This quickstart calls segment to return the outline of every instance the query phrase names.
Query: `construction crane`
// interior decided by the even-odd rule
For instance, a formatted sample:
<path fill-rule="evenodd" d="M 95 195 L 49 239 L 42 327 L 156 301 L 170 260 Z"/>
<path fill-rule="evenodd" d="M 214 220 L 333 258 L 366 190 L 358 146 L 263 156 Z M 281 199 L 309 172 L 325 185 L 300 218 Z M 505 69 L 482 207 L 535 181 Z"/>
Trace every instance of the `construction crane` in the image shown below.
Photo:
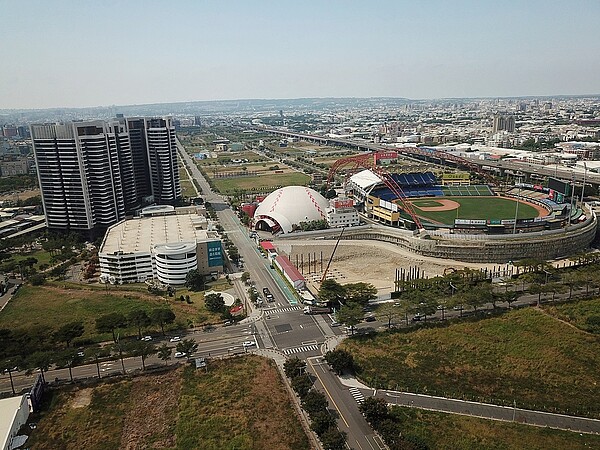
<path fill-rule="evenodd" d="M 343 234 L 346 228 L 342 228 L 342 230 L 340 234 L 337 239 L 336 243 L 333 250 L 326 267 L 320 282 L 321 285 L 325 280 L 331 263 L 333 259 L 335 253 Z"/>

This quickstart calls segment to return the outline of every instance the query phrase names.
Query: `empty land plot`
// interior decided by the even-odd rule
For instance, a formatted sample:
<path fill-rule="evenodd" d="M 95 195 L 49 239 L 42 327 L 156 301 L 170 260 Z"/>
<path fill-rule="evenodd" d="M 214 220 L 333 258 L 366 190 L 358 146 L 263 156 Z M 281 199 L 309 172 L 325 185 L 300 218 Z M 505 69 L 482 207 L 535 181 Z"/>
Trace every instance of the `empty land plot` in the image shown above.
<path fill-rule="evenodd" d="M 142 291 L 137 292 L 124 290 L 116 287 L 110 287 L 110 291 L 106 291 L 104 287 L 97 289 L 83 288 L 65 289 L 62 283 L 39 286 L 24 285 L 0 314 L 0 328 L 15 329 L 13 328 L 25 329 L 39 327 L 55 330 L 68 322 L 83 321 L 85 328 L 84 338 L 90 338 L 96 341 L 111 340 L 110 334 L 96 334 L 95 319 L 106 314 L 117 312 L 125 315 L 136 309 L 150 310 L 161 307 L 170 307 L 176 315 L 176 323 L 165 328 L 186 328 L 190 322 L 199 325 L 207 322 L 214 323 L 219 321 L 219 315 L 210 312 L 204 308 L 203 294 L 178 289 L 177 295 L 190 295 L 193 304 L 174 300 L 166 301 L 164 297 L 151 295 Z M 135 335 L 138 329 L 131 328 L 124 333 Z M 157 326 L 154 331 L 161 331 Z"/>
<path fill-rule="evenodd" d="M 588 320 L 592 317 L 600 317 L 600 298 L 597 298 L 589 300 L 583 300 L 545 307 L 543 309 L 553 316 L 561 320 L 563 320 L 573 325 L 582 330 L 589 332 L 597 332 L 596 328 L 598 325 L 593 322 Z"/>
<path fill-rule="evenodd" d="M 261 190 L 274 190 L 280 187 L 296 185 L 302 186 L 306 186 L 310 180 L 310 176 L 304 174 L 299 172 L 281 173 L 274 173 L 272 171 L 261 176 L 255 176 L 221 179 L 217 178 L 213 180 L 214 185 L 220 193 L 226 194 L 235 192 L 237 190 L 250 190 L 254 191 Z"/>
<path fill-rule="evenodd" d="M 454 224 L 454 219 L 494 219 L 498 220 L 511 219 L 515 219 L 516 205 L 516 201 L 511 199 L 499 197 L 460 197 L 462 196 L 450 197 L 445 196 L 440 198 L 453 201 L 460 205 L 455 209 L 444 211 L 423 211 L 420 206 L 428 207 L 433 199 L 414 199 L 410 201 L 416 209 L 416 213 L 421 217 L 445 224 Z M 519 202 L 518 213 L 518 219 L 534 218 L 542 215 L 541 210 L 525 202 Z"/>
<path fill-rule="evenodd" d="M 68 389 L 55 393 L 41 417 L 31 439 L 31 449 L 83 449 L 98 450 L 156 448 L 185 450 L 196 449 L 257 449 L 309 449 L 308 440 L 295 413 L 278 371 L 271 361 L 257 356 L 248 356 L 241 358 L 208 362 L 208 371 L 198 371 L 189 366 L 161 374 L 147 375 L 128 380 L 98 386 L 86 393 L 87 402 L 76 402 L 82 391 Z"/>
<path fill-rule="evenodd" d="M 359 375 L 369 383 L 389 388 L 456 398 L 460 398 L 497 404 L 512 405 L 515 400 L 518 407 L 600 418 L 600 405 L 597 400 L 600 396 L 600 341 L 594 336 L 532 308 L 527 308 L 510 312 L 499 317 L 469 322 L 456 323 L 443 327 L 391 332 L 374 336 L 347 340 L 341 347 L 351 351 L 360 368 Z"/>
<path fill-rule="evenodd" d="M 429 411 L 403 407 L 393 407 L 391 415 L 404 437 L 415 437 L 421 442 L 425 443 L 428 448 L 442 450 L 470 450 L 474 449 L 503 450 L 519 450 L 523 449 L 534 450 L 560 449 L 567 450 L 600 448 L 600 436 L 587 434 L 583 434 L 506 422 L 496 421 L 473 417 Z"/>

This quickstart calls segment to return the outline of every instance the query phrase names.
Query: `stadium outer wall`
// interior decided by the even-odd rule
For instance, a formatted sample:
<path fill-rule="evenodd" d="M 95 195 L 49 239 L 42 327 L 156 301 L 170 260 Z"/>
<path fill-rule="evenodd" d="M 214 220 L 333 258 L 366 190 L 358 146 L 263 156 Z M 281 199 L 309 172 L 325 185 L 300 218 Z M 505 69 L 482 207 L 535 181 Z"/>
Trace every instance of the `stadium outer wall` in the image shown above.
<path fill-rule="evenodd" d="M 563 229 L 510 235 L 474 235 L 462 234 L 458 235 L 436 232 L 426 232 L 421 237 L 412 231 L 375 224 L 346 228 L 342 240 L 375 240 L 393 243 L 417 254 L 430 257 L 478 263 L 505 263 L 527 258 L 543 260 L 555 259 L 572 255 L 587 248 L 594 239 L 597 231 L 597 219 L 594 213 L 584 221 Z M 317 237 L 328 239 L 337 239 L 341 233 L 339 229 L 300 233 L 295 233 L 279 236 L 279 239 L 313 239 Z"/>

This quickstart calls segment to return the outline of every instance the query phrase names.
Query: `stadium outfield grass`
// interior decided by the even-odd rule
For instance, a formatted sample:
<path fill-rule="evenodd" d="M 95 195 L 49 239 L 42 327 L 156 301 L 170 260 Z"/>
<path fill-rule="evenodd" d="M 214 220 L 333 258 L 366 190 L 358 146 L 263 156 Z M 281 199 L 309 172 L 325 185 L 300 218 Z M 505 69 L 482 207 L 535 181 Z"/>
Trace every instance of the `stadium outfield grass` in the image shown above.
<path fill-rule="evenodd" d="M 416 199 L 411 201 L 419 216 L 436 222 L 450 225 L 453 224 L 455 219 L 489 219 L 493 220 L 514 219 L 516 210 L 516 201 L 510 199 L 498 197 L 465 197 L 461 196 L 453 197 L 444 197 L 439 198 L 441 199 L 454 201 L 460 204 L 459 208 L 446 211 L 424 211 L 419 208 L 420 206 L 425 207 L 440 206 L 439 202 L 432 198 Z M 520 202 L 518 209 L 518 219 L 525 219 L 538 217 L 538 212 L 534 207 Z"/>

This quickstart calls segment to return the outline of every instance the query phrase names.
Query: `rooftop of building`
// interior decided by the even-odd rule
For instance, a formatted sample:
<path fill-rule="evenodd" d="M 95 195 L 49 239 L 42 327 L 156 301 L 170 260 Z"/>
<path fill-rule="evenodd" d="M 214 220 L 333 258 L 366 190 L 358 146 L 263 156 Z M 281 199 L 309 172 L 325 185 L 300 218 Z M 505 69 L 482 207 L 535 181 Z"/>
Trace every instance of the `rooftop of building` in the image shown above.
<path fill-rule="evenodd" d="M 0 448 L 4 448 L 7 443 L 14 418 L 23 401 L 23 396 L 18 396 L 2 399 L 0 399 Z"/>
<path fill-rule="evenodd" d="M 195 214 L 175 214 L 169 215 L 148 217 L 126 220 L 114 225 L 108 230 L 101 247 L 99 253 L 110 254 L 117 252 L 129 253 L 144 252 L 150 252 L 153 246 L 159 244 L 170 244 L 182 242 L 197 242 L 216 237 L 214 232 L 202 228 L 206 226 L 206 219 L 202 216 Z"/>

